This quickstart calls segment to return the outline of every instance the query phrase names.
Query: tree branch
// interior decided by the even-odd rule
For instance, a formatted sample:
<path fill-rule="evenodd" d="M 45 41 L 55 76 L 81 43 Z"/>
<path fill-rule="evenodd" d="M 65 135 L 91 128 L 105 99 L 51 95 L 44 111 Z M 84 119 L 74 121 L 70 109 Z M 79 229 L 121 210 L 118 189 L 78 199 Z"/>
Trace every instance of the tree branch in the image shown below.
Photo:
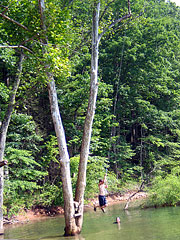
<path fill-rule="evenodd" d="M 128 0 L 128 13 L 131 14 L 130 4 L 130 0 Z"/>
<path fill-rule="evenodd" d="M 124 210 L 127 210 L 129 205 L 129 203 L 133 196 L 134 197 L 137 193 L 141 192 L 144 186 L 145 181 L 143 181 L 140 186 L 139 189 L 128 198 L 126 203 L 124 207 Z"/>
<path fill-rule="evenodd" d="M 112 0 L 112 1 L 108 3 L 108 4 L 105 8 L 103 12 L 100 17 L 99 21 L 100 23 L 102 19 L 109 7 L 115 0 Z"/>
<path fill-rule="evenodd" d="M 101 38 L 107 31 L 118 23 L 126 19 L 131 17 L 132 16 L 130 6 L 130 0 L 128 0 L 128 14 L 127 14 L 124 16 L 116 20 L 112 23 L 106 28 L 104 30 L 99 36 L 98 40 L 100 41 Z M 107 9 L 109 6 L 113 1 L 112 1 L 108 4 Z M 106 12 L 106 9 L 105 10 Z"/>
<path fill-rule="evenodd" d="M 9 161 L 5 160 L 1 162 L 0 163 L 0 167 L 4 167 L 2 166 L 7 165 L 8 162 Z"/>
<path fill-rule="evenodd" d="M 5 9 L 2 13 L 4 14 L 8 9 L 8 7 L 1 5 L 0 6 L 1 7 L 5 8 Z"/>
<path fill-rule="evenodd" d="M 141 192 L 144 187 L 144 185 L 146 181 L 147 180 L 143 180 L 141 183 L 141 184 L 138 190 L 135 192 L 128 198 L 126 203 L 124 207 L 124 210 L 127 210 L 129 206 L 129 203 L 133 196 L 134 197 L 137 193 Z M 149 175 L 155 171 L 157 166 L 153 166 L 155 167 L 149 172 L 148 176 L 151 176 Z"/>
<path fill-rule="evenodd" d="M 23 45 L 28 42 L 32 40 L 37 37 L 38 39 L 40 35 L 38 32 L 37 34 L 36 34 L 30 38 L 26 40 L 23 41 L 23 43 L 22 41 L 20 45 Z"/>
<path fill-rule="evenodd" d="M 116 20 L 112 23 L 105 29 L 104 30 L 99 36 L 99 39 L 98 39 L 100 42 L 101 37 L 110 29 L 118 23 L 121 22 L 126 19 L 131 17 L 131 13 L 128 13 L 128 14 Z"/>
<path fill-rule="evenodd" d="M 41 27 L 45 32 L 46 30 L 46 28 L 44 16 L 44 11 L 45 5 L 44 7 L 44 2 L 40 0 L 38 0 L 39 4 L 40 19 L 41 21 Z"/>
<path fill-rule="evenodd" d="M 16 46 L 8 46 L 0 45 L 0 48 L 13 48 L 13 49 L 17 48 L 21 48 L 31 53 L 33 53 L 33 51 L 24 46 L 20 45 Z"/>
<path fill-rule="evenodd" d="M 30 31 L 27 27 L 12 19 L 2 13 L 0 13 L 0 17 L 1 16 L 7 20 L 8 20 L 13 23 L 26 30 L 26 31 L 30 32 Z"/>

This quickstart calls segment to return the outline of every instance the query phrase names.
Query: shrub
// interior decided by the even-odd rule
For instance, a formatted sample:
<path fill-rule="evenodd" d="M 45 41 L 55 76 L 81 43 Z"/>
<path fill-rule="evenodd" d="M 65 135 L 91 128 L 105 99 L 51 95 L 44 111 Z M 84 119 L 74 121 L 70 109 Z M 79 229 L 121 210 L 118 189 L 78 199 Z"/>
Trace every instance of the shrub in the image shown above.
<path fill-rule="evenodd" d="M 149 196 L 147 201 L 145 205 L 148 206 L 157 206 L 155 207 L 162 206 L 173 206 L 177 205 L 180 201 L 180 179 L 178 175 L 173 173 L 171 173 L 164 178 L 161 176 L 156 177 L 152 183 L 152 185 L 150 189 L 149 190 Z"/>

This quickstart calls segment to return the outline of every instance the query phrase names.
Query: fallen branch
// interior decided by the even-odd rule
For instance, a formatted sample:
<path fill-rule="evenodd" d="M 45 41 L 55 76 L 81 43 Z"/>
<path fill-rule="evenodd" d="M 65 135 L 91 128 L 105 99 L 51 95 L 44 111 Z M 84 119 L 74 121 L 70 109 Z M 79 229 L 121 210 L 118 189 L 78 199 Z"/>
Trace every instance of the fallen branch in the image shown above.
<path fill-rule="evenodd" d="M 15 219 L 11 219 L 5 218 L 3 220 L 3 224 L 10 224 L 19 223 L 19 221 Z"/>
<path fill-rule="evenodd" d="M 130 202 L 133 197 L 138 193 L 141 192 L 144 186 L 144 183 L 146 182 L 143 181 L 140 186 L 139 189 L 128 198 L 126 203 L 124 207 L 124 210 L 127 210 Z"/>

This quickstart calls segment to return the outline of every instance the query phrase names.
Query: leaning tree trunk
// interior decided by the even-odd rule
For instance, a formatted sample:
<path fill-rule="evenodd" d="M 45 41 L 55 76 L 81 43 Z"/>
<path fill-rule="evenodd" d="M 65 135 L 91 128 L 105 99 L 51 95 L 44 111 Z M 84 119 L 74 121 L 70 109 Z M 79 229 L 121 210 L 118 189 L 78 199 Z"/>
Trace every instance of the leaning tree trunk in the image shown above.
<path fill-rule="evenodd" d="M 73 196 L 71 180 L 70 171 L 70 161 L 68 152 L 67 147 L 64 130 L 59 110 L 58 103 L 57 95 L 56 91 L 55 84 L 53 77 L 50 73 L 47 73 L 48 79 L 51 81 L 48 83 L 49 99 L 50 99 L 51 113 L 54 125 L 57 138 L 60 155 L 61 173 L 62 180 L 63 186 L 64 208 L 65 222 L 65 235 L 70 236 L 79 233 L 79 229 L 76 225 L 74 215 L 75 212 L 74 207 Z"/>
<path fill-rule="evenodd" d="M 78 176 L 76 192 L 75 201 L 78 202 L 78 214 L 75 214 L 70 173 L 70 162 L 66 144 L 65 135 L 61 118 L 58 106 L 57 93 L 56 94 L 55 83 L 53 77 L 53 75 L 49 72 L 46 73 L 49 81 L 48 86 L 49 96 L 51 108 L 51 112 L 56 133 L 60 154 L 61 171 L 63 187 L 64 206 L 65 218 L 65 235 L 72 235 L 76 234 L 80 232 L 82 228 L 83 216 L 84 194 L 85 187 L 86 183 L 86 171 L 87 161 L 89 153 L 89 148 L 93 121 L 95 110 L 96 101 L 98 88 L 97 78 L 98 62 L 98 47 L 99 43 L 98 34 L 99 13 L 100 7 L 100 0 L 98 3 L 94 11 L 93 22 L 93 32 L 92 49 L 91 72 L 91 82 L 89 102 L 86 117 L 83 137 L 81 150 Z M 46 26 L 45 25 L 44 6 L 45 8 L 44 0 L 39 0 L 39 3 L 41 15 L 42 26 L 45 30 Z M 47 44 L 47 38 L 46 41 Z"/>
<path fill-rule="evenodd" d="M 7 110 L 3 121 L 0 130 L 0 162 L 4 161 L 3 160 L 5 148 L 6 140 L 7 133 L 11 117 L 14 107 L 15 99 L 16 95 L 20 82 L 22 70 L 22 64 L 24 57 L 24 56 L 22 53 L 19 58 L 17 73 L 14 84 L 13 89 L 10 95 L 10 98 Z M 2 210 L 3 202 L 3 189 L 4 185 L 3 172 L 3 168 L 0 168 L 0 234 L 3 234 L 3 214 Z"/>
<path fill-rule="evenodd" d="M 75 201 L 77 214 L 74 214 L 75 209 L 74 206 L 70 173 L 70 167 L 69 154 L 68 154 L 64 131 L 58 106 L 57 96 L 54 79 L 52 74 L 47 70 L 47 76 L 49 81 L 48 86 L 50 103 L 51 107 L 51 112 L 58 141 L 59 150 L 61 159 L 60 161 L 61 165 L 61 170 L 63 186 L 63 190 L 65 209 L 65 235 L 73 235 L 78 233 L 82 230 L 83 216 L 84 194 L 86 183 L 86 172 L 88 156 L 92 129 L 92 125 L 95 112 L 96 101 L 98 89 L 98 84 L 97 80 L 98 76 L 98 51 L 99 43 L 101 38 L 105 32 L 116 24 L 131 16 L 129 0 L 128 1 L 128 9 L 129 13 L 123 17 L 118 19 L 114 22 L 103 32 L 99 36 L 98 32 L 99 24 L 100 0 L 95 0 L 94 3 L 93 19 L 92 30 L 92 46 L 91 69 L 91 80 L 90 93 L 87 112 L 85 121 L 84 130 L 81 149 L 80 160 L 77 183 L 76 188 Z M 44 0 L 39 0 L 39 4 L 41 17 L 42 28 L 46 33 L 45 16 L 44 14 L 45 4 Z M 45 44 L 48 44 L 47 38 L 46 37 Z M 46 66 L 46 70 L 50 67 Z"/>
<path fill-rule="evenodd" d="M 59 152 L 60 156 L 61 174 L 63 187 L 64 209 L 65 223 L 65 235 L 68 236 L 75 235 L 79 233 L 80 232 L 78 227 L 76 226 L 74 213 L 75 215 L 73 196 L 73 195 L 70 172 L 70 160 L 67 148 L 65 134 L 62 122 L 58 105 L 58 100 L 57 95 L 54 78 L 52 73 L 48 70 L 51 66 L 45 66 L 46 68 L 46 73 L 48 80 L 48 88 L 50 104 L 51 112 L 52 117 L 55 130 L 58 143 Z M 45 16 L 44 12 L 45 8 L 45 4 L 44 0 L 39 0 L 39 4 L 41 21 L 41 26 L 45 33 L 46 31 Z M 48 41 L 47 37 L 46 35 L 44 42 L 47 46 L 48 42 Z M 44 47 L 43 51 L 45 52 L 46 50 Z"/>

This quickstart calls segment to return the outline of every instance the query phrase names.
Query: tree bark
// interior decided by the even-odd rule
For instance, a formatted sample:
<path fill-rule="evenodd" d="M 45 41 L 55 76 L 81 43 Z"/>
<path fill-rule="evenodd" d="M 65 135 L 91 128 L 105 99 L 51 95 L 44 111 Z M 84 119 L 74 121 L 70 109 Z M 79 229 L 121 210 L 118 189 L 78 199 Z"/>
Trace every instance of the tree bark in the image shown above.
<path fill-rule="evenodd" d="M 52 116 L 57 138 L 61 160 L 60 159 L 61 166 L 61 170 L 63 186 L 64 207 L 65 215 L 65 235 L 69 236 L 77 234 L 81 232 L 83 221 L 84 194 L 86 183 L 86 173 L 87 163 L 89 152 L 90 143 L 92 128 L 93 121 L 95 112 L 96 102 L 98 90 L 98 53 L 99 43 L 101 38 L 103 34 L 98 35 L 99 23 L 100 0 L 95 0 L 94 5 L 92 27 L 92 45 L 91 68 L 91 75 L 90 92 L 84 128 L 82 143 L 81 148 L 80 159 L 76 189 L 75 198 L 75 202 L 73 202 L 73 198 L 71 181 L 70 172 L 70 163 L 64 131 L 62 122 L 59 110 L 56 90 L 53 76 L 49 70 L 46 73 L 49 81 L 48 86 L 49 96 Z M 41 26 L 45 33 L 46 32 L 45 17 L 44 13 L 45 5 L 44 0 L 39 0 L 40 13 L 41 19 Z M 130 13 L 124 17 L 119 19 L 112 24 L 111 24 L 109 28 L 113 26 L 117 23 L 131 16 L 131 13 Z M 47 44 L 48 40 L 46 36 L 46 38 L 44 43 Z M 49 66 L 46 66 L 46 69 L 49 69 Z M 77 211 L 75 215 L 75 210 Z"/>
<path fill-rule="evenodd" d="M 3 165 L 3 160 L 5 148 L 7 133 L 11 117 L 14 107 L 15 99 L 16 95 L 20 82 L 22 70 L 22 64 L 24 57 L 24 56 L 22 53 L 19 58 L 18 68 L 14 84 L 13 89 L 10 95 L 10 98 L 7 111 L 6 112 L 5 116 L 0 129 L 0 165 Z M 4 185 L 3 168 L 0 168 L 0 234 L 4 233 L 3 232 L 3 214 L 2 210 L 3 202 L 3 189 Z"/>
<path fill-rule="evenodd" d="M 73 196 L 73 195 L 70 172 L 70 162 L 66 141 L 65 134 L 62 122 L 58 105 L 58 100 L 57 95 L 54 78 L 52 73 L 48 70 L 50 66 L 46 66 L 46 70 L 47 69 L 46 73 L 48 80 L 48 88 L 50 104 L 51 112 L 52 117 L 55 130 L 58 143 L 60 158 L 61 169 L 61 173 L 63 188 L 64 207 L 65 225 L 65 235 L 68 236 L 75 235 L 79 233 L 80 232 L 78 227 L 76 226 L 74 214 L 75 214 Z M 41 20 L 41 25 L 42 29 L 46 31 L 45 18 L 44 12 L 45 8 L 45 4 L 44 0 L 39 0 L 39 4 Z M 46 44 L 48 44 L 48 40 L 46 35 L 45 40 L 44 40 Z M 44 53 L 47 50 L 43 49 Z"/>
<path fill-rule="evenodd" d="M 105 34 L 107 30 L 114 26 L 116 24 L 130 17 L 131 16 L 130 7 L 127 9 L 129 9 L 129 13 L 123 17 L 118 19 L 114 22 L 106 29 L 100 34 L 98 34 L 99 26 L 100 3 L 100 0 L 95 0 L 94 2 L 94 6 L 92 24 L 92 42 L 91 65 L 91 75 L 90 94 L 89 99 L 84 128 L 82 143 L 81 147 L 80 160 L 79 166 L 77 183 L 76 188 L 75 201 L 79 203 L 79 216 L 80 217 L 76 218 L 76 222 L 77 226 L 81 229 L 82 228 L 83 220 L 83 213 L 84 197 L 84 193 L 86 185 L 86 173 L 87 163 L 89 152 L 90 143 L 92 128 L 93 121 L 95 112 L 96 102 L 98 90 L 98 67 L 99 43 L 103 34 Z"/>
<path fill-rule="evenodd" d="M 93 15 L 92 26 L 92 44 L 91 65 L 91 75 L 90 92 L 87 111 L 86 116 L 84 127 L 82 143 L 81 148 L 80 159 L 76 189 L 75 199 L 79 204 L 79 210 L 80 216 L 76 219 L 76 223 L 77 225 L 80 229 L 82 228 L 83 220 L 83 212 L 84 198 L 84 194 L 86 183 L 86 173 L 87 163 L 89 152 L 90 142 L 92 130 L 92 126 L 95 112 L 97 95 L 98 91 L 98 58 L 99 38 L 98 33 L 99 23 L 100 1 L 98 0 L 96 4 L 95 0 Z"/>
<path fill-rule="evenodd" d="M 47 76 L 50 81 L 48 84 L 49 97 L 51 109 L 51 112 L 54 125 L 57 138 L 60 155 L 61 173 L 63 188 L 64 205 L 65 227 L 65 235 L 69 236 L 74 235 L 79 233 L 79 228 L 76 226 L 74 214 L 75 213 L 74 206 L 72 187 L 71 181 L 70 170 L 70 161 L 68 152 L 67 147 L 64 130 L 59 110 L 58 103 L 57 95 L 56 91 L 55 84 L 53 77 L 50 73 L 47 72 Z"/>
<path fill-rule="evenodd" d="M 50 66 L 46 65 L 46 73 L 48 80 L 48 88 L 51 111 L 53 121 L 58 142 L 60 157 L 61 170 L 63 187 L 64 204 L 65 216 L 65 235 L 74 235 L 80 233 L 82 226 L 83 220 L 83 216 L 84 194 L 86 183 L 86 172 L 92 128 L 92 125 L 95 112 L 96 101 L 98 89 L 98 84 L 97 80 L 98 72 L 98 52 L 99 42 L 101 38 L 105 32 L 116 24 L 127 18 L 131 16 L 130 9 L 130 4 L 128 5 L 129 13 L 123 17 L 116 20 L 106 29 L 98 36 L 99 20 L 100 4 L 100 0 L 95 0 L 94 3 L 93 19 L 92 34 L 92 47 L 91 70 L 91 78 L 90 93 L 88 107 L 85 121 L 84 130 L 81 149 L 79 169 L 78 176 L 76 192 L 75 198 L 76 202 L 73 202 L 73 197 L 71 180 L 70 171 L 70 162 L 65 136 L 64 130 L 59 110 L 54 78 L 53 75 L 49 69 Z M 45 0 L 38 0 L 39 4 L 40 15 L 41 23 L 41 27 L 44 33 L 46 33 L 46 20 L 44 12 L 45 8 Z M 29 32 L 29 29 L 21 24 L 15 21 L 2 13 L 0 15 L 1 16 L 19 26 Z M 42 40 L 44 48 L 43 51 L 47 51 L 44 46 L 48 44 L 47 34 L 43 40 Z M 78 208 L 78 214 L 75 214 L 74 203 L 76 206 L 76 211 Z M 1 179 L 0 184 L 1 189 L 3 181 Z M 16 48 L 18 46 L 11 46 Z M 23 45 L 19 47 L 24 48 Z M 69 3 L 73 1 L 70 0 Z"/>

